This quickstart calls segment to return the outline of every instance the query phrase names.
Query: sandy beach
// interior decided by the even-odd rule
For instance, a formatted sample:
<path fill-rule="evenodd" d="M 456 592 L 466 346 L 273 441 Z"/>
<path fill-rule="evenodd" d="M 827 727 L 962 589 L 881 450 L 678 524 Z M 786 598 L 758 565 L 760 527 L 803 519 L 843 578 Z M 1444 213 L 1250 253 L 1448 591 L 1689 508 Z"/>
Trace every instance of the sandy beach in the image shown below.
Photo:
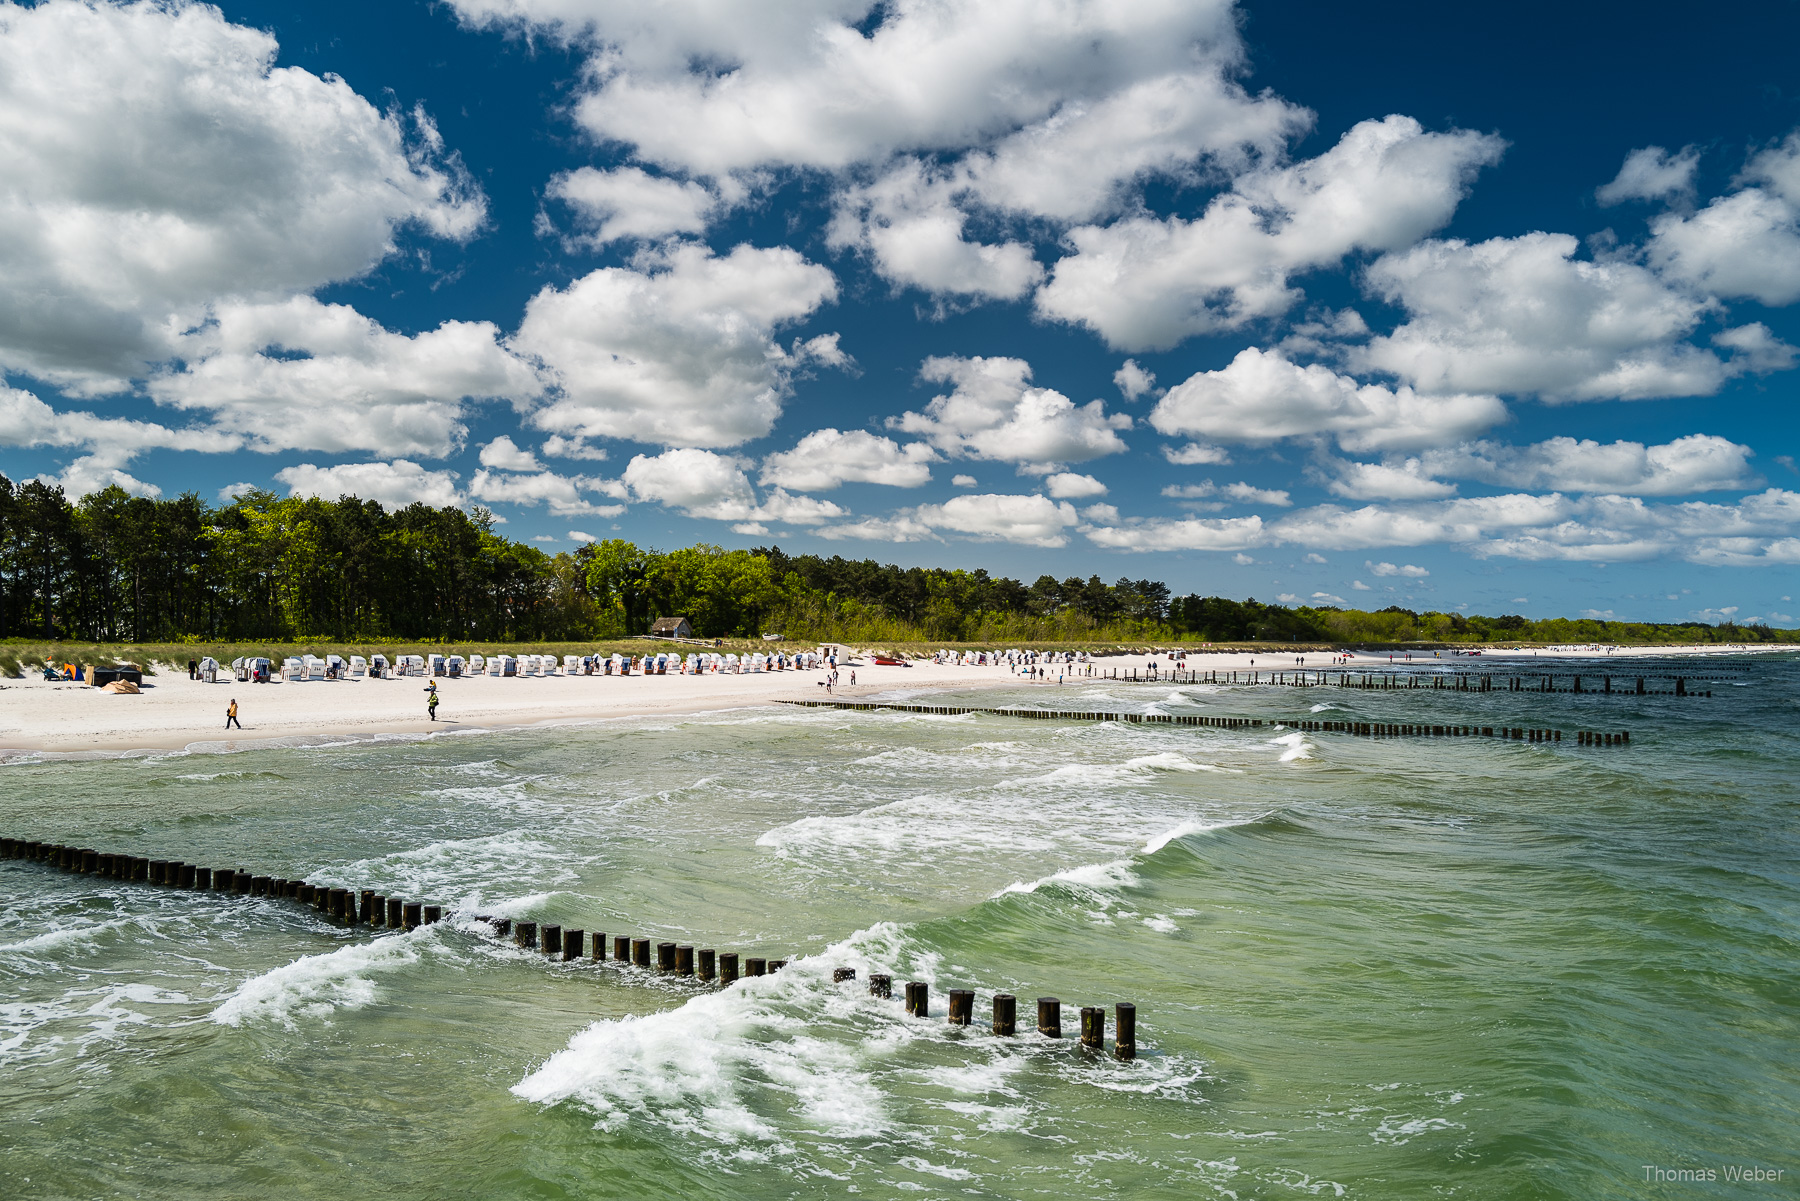
<path fill-rule="evenodd" d="M 0 754 L 225 749 L 271 742 L 530 726 L 536 724 L 697 712 L 824 697 L 823 672 L 798 670 L 740 675 L 439 679 L 439 721 L 428 720 L 423 678 L 255 684 L 197 682 L 164 664 L 139 695 L 112 695 L 87 685 L 28 678 L 0 683 Z M 895 691 L 1013 687 L 1058 688 L 1053 669 L 1049 681 L 1035 684 L 1004 666 L 950 666 L 920 662 L 911 667 L 843 666 L 834 696 L 851 699 Z M 1654 647 L 1597 651 L 1587 648 L 1548 648 L 1511 652 L 1485 649 L 1477 659 L 1441 651 L 1434 661 L 1449 664 L 1571 658 L 1625 658 L 1722 653 L 1719 647 Z M 1319 653 L 1189 651 L 1187 666 L 1200 670 L 1327 669 L 1335 656 Z M 1145 667 L 1151 656 L 1131 655 L 1095 659 L 1095 673 Z M 243 730 L 224 731 L 226 706 L 236 697 Z M 1386 666 L 1388 653 L 1353 656 L 1353 665 Z M 1411 663 L 1434 662 L 1432 651 L 1414 652 Z"/>

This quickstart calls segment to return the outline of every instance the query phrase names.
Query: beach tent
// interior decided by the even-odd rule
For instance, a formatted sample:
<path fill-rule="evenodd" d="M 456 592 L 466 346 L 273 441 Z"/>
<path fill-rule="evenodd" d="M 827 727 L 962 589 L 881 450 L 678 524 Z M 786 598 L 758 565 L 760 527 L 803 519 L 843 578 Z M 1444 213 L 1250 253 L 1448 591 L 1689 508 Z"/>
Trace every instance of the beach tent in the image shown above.
<path fill-rule="evenodd" d="M 436 654 L 429 655 L 428 666 L 429 674 L 434 677 L 444 676 L 446 669 L 446 661 L 444 656 Z"/>
<path fill-rule="evenodd" d="M 422 656 L 414 654 L 400 657 L 403 664 L 405 674 L 409 676 L 421 676 L 425 674 L 426 663 Z"/>
<path fill-rule="evenodd" d="M 498 674 L 505 677 L 516 677 L 519 673 L 519 665 L 516 657 L 509 655 L 496 656 L 494 662 L 499 668 Z"/>
<path fill-rule="evenodd" d="M 564 655 L 563 660 L 563 666 L 565 675 L 572 677 L 580 674 L 582 663 L 581 657 L 574 655 Z"/>
<path fill-rule="evenodd" d="M 461 656 L 449 656 L 445 662 L 445 669 L 450 678 L 459 678 L 463 675 L 466 664 L 466 660 Z"/>
<path fill-rule="evenodd" d="M 347 678 L 347 664 L 341 656 L 334 654 L 325 655 L 326 678 L 341 680 Z"/>
<path fill-rule="evenodd" d="M 489 676 L 501 676 L 503 655 L 492 655 L 485 659 L 484 669 Z"/>
<path fill-rule="evenodd" d="M 349 673 L 351 678 L 364 678 L 367 673 L 367 661 L 363 656 L 353 655 L 349 661 Z"/>
<path fill-rule="evenodd" d="M 370 660 L 370 674 L 372 678 L 380 678 L 384 677 L 389 666 L 389 662 L 385 655 L 375 653 Z"/>
<path fill-rule="evenodd" d="M 483 655 L 475 654 L 468 657 L 467 667 L 468 673 L 472 675 L 482 675 L 485 671 L 485 659 Z"/>
<path fill-rule="evenodd" d="M 729 673 L 733 674 L 737 674 L 739 670 L 740 664 L 739 656 L 734 653 L 726 653 L 724 657 L 725 670 Z"/>
<path fill-rule="evenodd" d="M 216 659 L 209 657 L 205 657 L 198 663 L 198 675 L 200 680 L 209 683 L 217 682 L 217 676 L 219 665 Z"/>
<path fill-rule="evenodd" d="M 282 673 L 284 681 L 293 682 L 303 679 L 304 671 L 304 666 L 301 659 L 289 656 L 283 659 Z"/>

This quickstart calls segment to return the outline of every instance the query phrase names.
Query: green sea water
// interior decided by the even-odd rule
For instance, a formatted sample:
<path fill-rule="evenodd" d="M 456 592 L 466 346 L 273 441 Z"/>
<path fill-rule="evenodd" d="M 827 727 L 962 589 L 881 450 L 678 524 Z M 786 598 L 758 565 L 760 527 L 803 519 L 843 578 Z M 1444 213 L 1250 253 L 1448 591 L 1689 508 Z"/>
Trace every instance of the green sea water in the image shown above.
<path fill-rule="evenodd" d="M 315 746 L 0 764 L 0 829 L 8 834 L 393 893 L 452 906 L 453 919 L 406 934 L 337 928 L 289 902 L 173 892 L 0 863 L 0 1196 L 25 1198 L 1146 1197 L 1576 1198 L 1800 1195 L 1800 740 L 1794 659 L 1720 659 L 1711 699 L 1077 684 L 984 691 L 977 702 L 1168 713 L 1631 730 L 1629 748 L 1442 739 L 1369 740 L 1333 734 L 780 709 Z M 612 963 L 558 963 L 483 934 L 477 912 L 792 960 L 786 971 L 721 990 Z M 1061 998 L 1070 1036 L 1079 1005 L 1137 1004 L 1140 1055 L 1127 1064 L 1031 1033 L 999 1039 L 982 1027 L 992 992 L 1016 993 L 1024 1032 L 1040 995 Z M 946 1024 L 948 988 L 976 990 L 976 1026 Z M 930 982 L 931 1017 L 903 1015 L 903 980 Z M 892 973 L 896 1000 L 867 996 L 872 971 Z M 1728 1180 L 1734 1164 L 1782 1172 L 1780 1180 Z M 1645 1179 L 1650 1169 L 1715 1173 L 1712 1181 Z"/>

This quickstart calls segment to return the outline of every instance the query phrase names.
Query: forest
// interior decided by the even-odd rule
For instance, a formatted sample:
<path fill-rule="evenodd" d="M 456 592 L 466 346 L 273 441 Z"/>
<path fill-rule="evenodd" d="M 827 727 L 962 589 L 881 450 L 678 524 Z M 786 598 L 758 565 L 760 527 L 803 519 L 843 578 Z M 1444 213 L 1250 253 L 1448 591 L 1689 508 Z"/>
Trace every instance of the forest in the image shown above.
<path fill-rule="evenodd" d="M 1753 626 L 1489 617 L 1388 607 L 1374 612 L 1173 594 L 1158 580 L 1040 577 L 1030 584 L 976 570 L 911 567 L 783 552 L 778 546 L 731 550 L 706 544 L 661 552 L 615 538 L 554 555 L 498 534 L 492 513 L 415 505 L 394 509 L 352 497 L 331 501 L 255 491 L 216 506 L 191 493 L 165 500 L 134 497 L 115 487 L 70 502 L 58 486 L 0 478 L 0 638 L 108 643 L 252 641 L 600 641 L 643 633 L 659 615 L 686 616 L 700 637 L 754 637 L 763 633 L 864 644 L 1077 642 L 1510 643 L 1800 642 L 1800 631 Z"/>

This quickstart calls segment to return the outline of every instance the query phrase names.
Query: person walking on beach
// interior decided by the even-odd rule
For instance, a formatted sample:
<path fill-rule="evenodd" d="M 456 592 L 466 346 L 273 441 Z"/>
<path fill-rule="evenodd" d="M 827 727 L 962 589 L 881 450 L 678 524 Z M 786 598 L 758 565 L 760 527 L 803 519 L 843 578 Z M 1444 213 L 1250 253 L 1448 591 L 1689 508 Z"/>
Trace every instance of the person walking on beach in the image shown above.
<path fill-rule="evenodd" d="M 435 722 L 436 718 L 436 713 L 439 702 L 439 696 L 434 687 L 430 692 L 428 703 L 428 712 L 430 719 Z"/>
<path fill-rule="evenodd" d="M 235 698 L 232 698 L 228 707 L 226 729 L 228 730 L 234 726 L 241 730 L 242 728 L 238 718 L 238 704 Z"/>

